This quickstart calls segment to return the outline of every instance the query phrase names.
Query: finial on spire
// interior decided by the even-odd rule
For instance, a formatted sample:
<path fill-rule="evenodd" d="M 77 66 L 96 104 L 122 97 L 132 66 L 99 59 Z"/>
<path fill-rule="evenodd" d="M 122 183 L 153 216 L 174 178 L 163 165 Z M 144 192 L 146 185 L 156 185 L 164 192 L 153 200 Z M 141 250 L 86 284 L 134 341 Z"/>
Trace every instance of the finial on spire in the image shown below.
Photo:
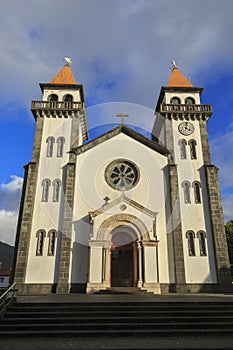
<path fill-rule="evenodd" d="M 177 68 L 178 62 L 177 62 L 174 60 L 171 61 L 172 67 L 172 69 Z"/>
<path fill-rule="evenodd" d="M 72 59 L 69 57 L 64 57 L 64 60 L 68 66 L 69 65 L 72 64 Z"/>

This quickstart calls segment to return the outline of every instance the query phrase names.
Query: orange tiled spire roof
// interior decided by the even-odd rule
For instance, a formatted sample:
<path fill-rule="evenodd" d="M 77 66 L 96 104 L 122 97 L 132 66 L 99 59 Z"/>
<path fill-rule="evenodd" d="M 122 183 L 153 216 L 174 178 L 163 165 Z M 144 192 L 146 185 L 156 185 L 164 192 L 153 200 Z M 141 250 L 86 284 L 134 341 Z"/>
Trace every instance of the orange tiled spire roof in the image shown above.
<path fill-rule="evenodd" d="M 49 83 L 54 84 L 77 84 L 70 67 L 67 63 L 50 81 Z"/>
<path fill-rule="evenodd" d="M 192 83 L 181 73 L 177 67 L 174 67 L 170 76 L 169 80 L 167 84 L 167 86 L 172 87 L 193 87 Z"/>

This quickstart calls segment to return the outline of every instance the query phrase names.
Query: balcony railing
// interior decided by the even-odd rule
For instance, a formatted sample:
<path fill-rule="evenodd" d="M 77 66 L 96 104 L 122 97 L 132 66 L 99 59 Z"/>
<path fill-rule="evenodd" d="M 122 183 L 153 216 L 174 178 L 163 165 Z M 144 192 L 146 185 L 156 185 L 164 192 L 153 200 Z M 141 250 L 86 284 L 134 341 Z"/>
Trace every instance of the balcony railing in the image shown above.
<path fill-rule="evenodd" d="M 163 113 L 180 113 L 207 114 L 211 114 L 212 112 L 212 105 L 200 104 L 202 105 L 190 104 L 160 104 L 160 112 Z"/>
<path fill-rule="evenodd" d="M 58 110 L 68 110 L 70 111 L 83 109 L 85 106 L 86 105 L 82 102 L 78 102 L 62 101 L 32 101 L 31 105 L 31 109 L 32 111 L 39 110 L 45 110 L 49 111 L 49 110 L 53 111 Z"/>

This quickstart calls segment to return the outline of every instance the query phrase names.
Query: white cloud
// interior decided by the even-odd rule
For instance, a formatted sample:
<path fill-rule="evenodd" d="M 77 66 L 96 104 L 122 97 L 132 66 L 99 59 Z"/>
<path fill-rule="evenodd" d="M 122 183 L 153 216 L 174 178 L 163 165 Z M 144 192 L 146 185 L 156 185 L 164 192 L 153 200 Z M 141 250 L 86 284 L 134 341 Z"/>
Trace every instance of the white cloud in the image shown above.
<path fill-rule="evenodd" d="M 0 210 L 0 223 L 1 221 L 0 230 L 0 241 L 1 241 L 10 245 L 14 245 L 15 243 L 16 227 L 17 223 L 18 213 L 14 211 L 10 211 Z"/>
<path fill-rule="evenodd" d="M 7 183 L 2 183 L 0 186 L 0 224 L 1 222 L 0 229 L 0 240 L 14 246 L 15 240 L 16 229 L 19 207 L 20 199 L 23 180 L 21 177 L 14 175 L 11 176 L 11 181 Z"/>
<path fill-rule="evenodd" d="M 229 194 L 227 195 L 223 195 L 222 198 L 223 206 L 223 210 L 225 219 L 225 223 L 226 222 L 233 219 L 233 194 Z"/>
<path fill-rule="evenodd" d="M 67 55 L 73 58 L 73 70 L 78 82 L 84 82 L 87 94 L 92 96 L 96 103 L 115 101 L 125 101 L 153 107 L 155 96 L 161 85 L 166 84 L 169 73 L 169 64 L 171 59 L 178 60 L 183 71 L 193 75 L 201 68 L 206 70 L 209 75 L 213 67 L 220 66 L 227 73 L 232 68 L 233 56 L 233 46 L 228 44 L 231 40 L 233 1 L 224 0 L 224 7 L 220 1 L 206 0 L 197 0 L 193 2 L 184 0 L 146 1 L 141 0 L 135 1 L 130 0 L 120 1 L 100 0 L 96 1 L 90 0 L 42 0 L 38 2 L 25 0 L 17 2 L 10 0 L 1 5 L 1 14 L 0 29 L 3 34 L 0 39 L 1 50 L 0 55 L 0 66 L 2 67 L 0 88 L 2 97 L 5 101 L 11 99 L 24 102 L 26 106 L 31 99 L 38 97 L 39 91 L 37 83 L 49 81 L 61 67 L 63 57 Z M 112 89 L 108 88 L 109 76 L 116 83 Z M 101 94 L 97 93 L 100 82 L 101 84 Z"/>
<path fill-rule="evenodd" d="M 210 142 L 212 158 L 212 162 L 219 168 L 219 177 L 222 191 L 224 191 L 229 189 L 233 189 L 233 164 L 232 160 L 233 140 L 233 125 L 228 127 L 228 131 L 221 135 L 217 134 Z"/>
<path fill-rule="evenodd" d="M 11 176 L 12 181 L 6 184 L 4 183 L 0 185 L 1 189 L 6 191 L 13 192 L 17 192 L 17 191 L 22 189 L 23 179 L 24 178 L 14 175 Z"/>

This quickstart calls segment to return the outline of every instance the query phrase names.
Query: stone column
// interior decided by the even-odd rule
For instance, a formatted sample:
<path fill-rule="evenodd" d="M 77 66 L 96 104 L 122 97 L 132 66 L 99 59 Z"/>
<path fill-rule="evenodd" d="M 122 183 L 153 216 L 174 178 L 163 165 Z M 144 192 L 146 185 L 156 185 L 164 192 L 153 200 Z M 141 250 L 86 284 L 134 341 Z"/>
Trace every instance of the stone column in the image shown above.
<path fill-rule="evenodd" d="M 171 224 L 173 243 L 174 256 L 175 280 L 175 289 L 177 293 L 183 293 L 187 292 L 187 289 L 185 276 L 184 257 L 183 248 L 182 231 L 181 224 L 180 203 L 179 196 L 178 179 L 177 166 L 174 164 L 170 164 L 169 167 L 170 194 L 171 214 Z"/>
<path fill-rule="evenodd" d="M 138 270 L 139 274 L 138 278 L 138 282 L 137 286 L 140 288 L 142 288 L 143 283 L 142 274 L 142 245 L 140 241 L 138 243 L 137 241 L 138 255 Z"/>
<path fill-rule="evenodd" d="M 64 214 L 62 232 L 60 252 L 59 270 L 58 283 L 56 292 L 60 294 L 65 294 L 69 293 L 70 289 L 70 285 L 69 281 L 70 277 L 70 266 L 71 244 L 72 225 L 73 215 L 74 190 L 75 184 L 75 171 L 76 165 L 74 161 L 67 164 L 66 169 L 66 180 L 65 193 Z"/>
<path fill-rule="evenodd" d="M 213 165 L 205 165 L 205 171 L 207 183 L 207 187 L 209 202 L 210 214 L 210 218 L 214 244 L 217 274 L 218 286 L 220 292 L 229 292 L 233 290 L 231 280 L 230 266 L 228 254 L 228 249 L 226 239 L 225 229 L 224 224 L 221 198 L 218 177 L 218 169 Z"/>

